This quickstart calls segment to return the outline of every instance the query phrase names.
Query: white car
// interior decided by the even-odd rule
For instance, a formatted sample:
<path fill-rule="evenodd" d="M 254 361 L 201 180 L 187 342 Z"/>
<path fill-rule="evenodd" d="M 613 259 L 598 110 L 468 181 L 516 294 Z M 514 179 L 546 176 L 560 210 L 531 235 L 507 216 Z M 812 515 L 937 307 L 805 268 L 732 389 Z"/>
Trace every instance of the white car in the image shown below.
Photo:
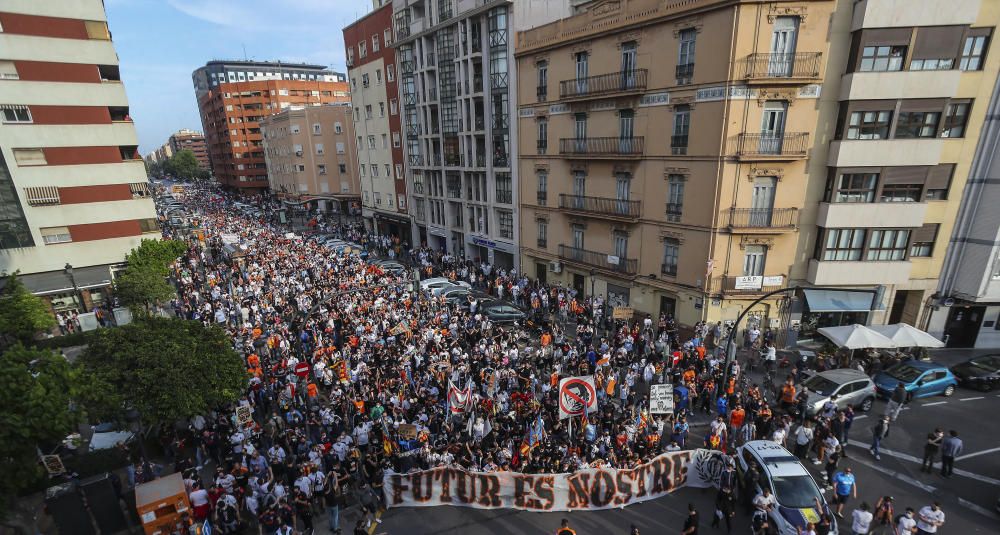
<path fill-rule="evenodd" d="M 442 289 L 460 286 L 467 288 L 471 288 L 468 282 L 460 281 L 452 281 L 444 277 L 437 277 L 435 278 L 427 279 L 420 282 L 421 289 L 430 293 L 435 296 L 439 295 Z"/>
<path fill-rule="evenodd" d="M 808 522 L 818 522 L 822 511 L 817 511 L 816 500 L 818 499 L 822 509 L 831 520 L 831 533 L 838 533 L 835 518 L 813 477 L 794 455 L 777 443 L 767 440 L 749 441 L 736 450 L 736 465 L 742 492 L 751 493 L 754 497 L 761 492 L 763 484 L 769 488 L 776 501 L 776 505 L 769 513 L 769 519 L 779 535 L 798 535 L 800 528 L 805 528 Z M 751 464 L 755 465 L 760 475 L 759 482 L 753 489 L 743 488 L 744 477 Z"/>

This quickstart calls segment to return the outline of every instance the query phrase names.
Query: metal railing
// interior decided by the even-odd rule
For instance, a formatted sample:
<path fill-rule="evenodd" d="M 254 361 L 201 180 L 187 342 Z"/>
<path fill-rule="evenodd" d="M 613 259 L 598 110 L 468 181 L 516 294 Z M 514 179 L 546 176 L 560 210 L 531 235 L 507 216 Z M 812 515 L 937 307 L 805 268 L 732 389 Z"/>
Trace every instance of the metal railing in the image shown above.
<path fill-rule="evenodd" d="M 541 140 L 537 140 L 537 150 L 538 154 L 545 154 L 547 151 L 547 147 L 548 145 L 547 140 L 543 140 L 539 139 Z"/>
<path fill-rule="evenodd" d="M 814 79 L 820 77 L 820 52 L 799 52 L 797 53 L 757 53 L 748 55 L 744 60 L 744 78 L 750 80 L 782 78 L 797 78 Z"/>
<path fill-rule="evenodd" d="M 536 194 L 537 194 L 536 199 L 538 205 L 542 205 L 543 206 L 547 204 L 547 192 L 545 191 L 537 191 Z"/>
<path fill-rule="evenodd" d="M 717 294 L 721 293 L 735 295 L 752 295 L 763 294 L 777 289 L 784 285 L 768 286 L 764 286 L 762 277 L 760 287 L 755 287 L 745 277 L 729 276 L 722 277 L 713 277 L 709 285 L 709 293 Z M 781 277 L 784 283 L 786 277 Z M 739 278 L 739 288 L 737 288 Z"/>
<path fill-rule="evenodd" d="M 689 140 L 689 134 L 683 134 L 681 135 L 671 135 L 671 148 L 687 148 Z"/>
<path fill-rule="evenodd" d="M 675 222 L 680 221 L 683 211 L 683 205 L 680 203 L 666 203 L 666 216 L 667 220 Z"/>
<path fill-rule="evenodd" d="M 602 253 L 560 244 L 558 254 L 562 258 L 566 260 L 584 264 L 609 271 L 636 275 L 638 267 L 638 260 L 625 258 L 615 257 L 606 253 Z M 612 262 L 616 260 L 616 264 Z"/>
<path fill-rule="evenodd" d="M 732 208 L 730 211 L 729 226 L 733 228 L 794 228 L 798 221 L 798 208 Z"/>
<path fill-rule="evenodd" d="M 634 70 L 560 81 L 560 99 L 595 97 L 610 94 L 635 91 L 644 91 L 647 87 L 648 69 L 638 69 Z"/>
<path fill-rule="evenodd" d="M 640 214 L 640 200 L 623 200 L 611 198 L 559 194 L 559 207 L 563 209 L 605 215 L 628 218 L 638 218 Z"/>
<path fill-rule="evenodd" d="M 547 99 L 547 86 L 537 86 L 536 93 L 537 98 L 539 102 L 545 102 Z"/>
<path fill-rule="evenodd" d="M 680 79 L 684 79 L 691 78 L 693 75 L 695 64 L 693 63 L 688 63 L 686 64 L 678 64 L 675 69 L 675 74 L 676 78 Z"/>
<path fill-rule="evenodd" d="M 621 138 L 617 137 L 600 137 L 596 138 L 560 138 L 560 154 L 569 155 L 614 156 L 641 156 L 644 152 L 644 137 Z"/>
<path fill-rule="evenodd" d="M 744 133 L 738 135 L 736 152 L 739 157 L 744 158 L 763 157 L 767 158 L 780 157 L 786 157 L 797 158 L 806 156 L 808 148 L 808 133 L 792 133 L 785 132 L 776 134 L 766 133 Z"/>
<path fill-rule="evenodd" d="M 547 246 L 547 240 L 545 239 L 538 238 L 537 241 L 537 246 L 542 248 L 546 248 Z"/>

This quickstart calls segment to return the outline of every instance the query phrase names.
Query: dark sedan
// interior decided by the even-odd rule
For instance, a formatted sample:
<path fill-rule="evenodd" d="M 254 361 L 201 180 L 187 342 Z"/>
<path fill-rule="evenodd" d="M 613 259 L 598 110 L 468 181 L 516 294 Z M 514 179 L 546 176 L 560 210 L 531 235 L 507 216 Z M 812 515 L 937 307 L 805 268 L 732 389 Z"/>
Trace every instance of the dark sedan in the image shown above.
<path fill-rule="evenodd" d="M 1000 355 L 993 354 L 975 357 L 965 362 L 956 365 L 950 368 L 961 386 L 987 392 L 1000 387 Z"/>
<path fill-rule="evenodd" d="M 495 323 L 503 323 L 522 322 L 526 319 L 527 315 L 518 308 L 508 303 L 500 301 L 490 301 L 482 304 L 481 311 L 489 320 Z"/>

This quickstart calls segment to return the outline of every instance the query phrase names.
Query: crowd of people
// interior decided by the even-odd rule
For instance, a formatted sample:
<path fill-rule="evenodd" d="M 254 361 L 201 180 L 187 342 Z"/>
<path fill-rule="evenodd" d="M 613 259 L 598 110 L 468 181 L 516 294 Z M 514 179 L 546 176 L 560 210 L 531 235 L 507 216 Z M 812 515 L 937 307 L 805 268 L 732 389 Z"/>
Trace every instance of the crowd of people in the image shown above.
<path fill-rule="evenodd" d="M 721 344 L 725 326 L 700 323 L 682 337 L 669 315 L 611 322 L 601 297 L 578 296 L 572 288 L 545 285 L 513 270 L 496 268 L 478 259 L 462 259 L 387 237 L 371 235 L 358 225 L 322 226 L 383 256 L 418 265 L 424 276 L 444 276 L 533 311 L 536 326 L 494 324 L 471 303 L 453 303 L 413 289 L 407 273 L 391 274 L 353 254 L 336 254 L 316 241 L 289 233 L 272 223 L 277 205 L 263 197 L 255 201 L 261 215 L 252 218 L 232 208 L 233 199 L 218 190 L 188 188 L 185 201 L 199 215 L 201 238 L 167 227 L 165 237 L 189 242 L 188 252 L 173 268 L 179 296 L 170 304 L 176 316 L 226 328 L 246 364 L 249 380 L 239 406 L 248 407 L 250 419 L 238 419 L 236 407 L 192 418 L 188 430 L 160 429 L 164 449 L 185 478 L 193 507 L 192 526 L 209 519 L 218 533 L 237 533 L 249 521 L 266 533 L 309 532 L 323 515 L 332 533 L 342 533 L 341 511 L 350 503 L 360 504 L 362 515 L 353 528 L 365 534 L 384 504 L 383 474 L 449 465 L 476 471 L 559 473 L 597 466 L 631 468 L 663 452 L 702 447 L 729 453 L 749 440 L 770 439 L 826 468 L 828 483 L 839 497 L 846 471 L 838 470 L 854 411 L 825 408 L 816 418 L 806 418 L 794 370 L 773 393 L 749 382 L 738 361 L 727 372 Z M 559 378 L 580 375 L 594 376 L 599 410 L 572 425 L 557 414 Z M 746 481 L 720 483 L 717 518 L 729 524 L 737 497 L 752 510 L 768 510 L 774 498 L 736 494 Z M 679 387 L 674 415 L 649 414 L 645 391 L 663 381 Z M 769 372 L 775 368 L 773 336 L 751 328 L 743 344 L 763 353 Z M 691 441 L 690 420 L 702 412 L 713 417 L 703 440 Z M 448 394 L 450 385 L 469 392 L 468 401 L 456 408 Z M 804 533 L 823 533 L 823 522 L 809 527 Z"/>

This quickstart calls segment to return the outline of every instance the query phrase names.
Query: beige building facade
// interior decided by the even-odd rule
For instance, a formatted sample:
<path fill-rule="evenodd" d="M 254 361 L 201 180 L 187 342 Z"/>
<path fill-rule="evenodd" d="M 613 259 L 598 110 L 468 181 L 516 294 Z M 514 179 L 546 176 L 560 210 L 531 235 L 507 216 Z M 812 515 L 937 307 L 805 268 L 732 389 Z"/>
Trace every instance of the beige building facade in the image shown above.
<path fill-rule="evenodd" d="M 814 294 L 812 306 L 800 291 L 796 300 L 778 296 L 755 305 L 749 314 L 762 326 L 840 322 L 920 321 L 922 300 L 934 289 L 956 205 L 948 191 L 960 192 L 975 146 L 975 140 L 997 70 L 983 50 L 974 69 L 960 57 L 968 39 L 990 33 L 997 17 L 989 3 L 970 2 L 941 18 L 928 0 L 910 10 L 891 2 L 835 2 L 827 0 L 778 2 L 730 1 L 597 0 L 583 6 L 579 15 L 517 35 L 522 269 L 531 275 L 606 297 L 611 304 L 651 314 L 670 313 L 687 326 L 701 320 L 733 320 L 763 293 L 797 286 L 863 289 L 878 297 L 874 313 L 839 301 L 832 307 Z M 888 127 L 868 128 L 869 110 Z M 845 239 L 852 245 L 842 252 L 835 246 Z M 861 179 L 864 193 L 848 188 Z"/>
<path fill-rule="evenodd" d="M 346 213 L 360 210 L 361 188 L 351 106 L 347 104 L 287 108 L 280 113 L 263 118 L 260 123 L 270 188 L 277 196 L 290 200 L 315 200 L 319 211 Z"/>

